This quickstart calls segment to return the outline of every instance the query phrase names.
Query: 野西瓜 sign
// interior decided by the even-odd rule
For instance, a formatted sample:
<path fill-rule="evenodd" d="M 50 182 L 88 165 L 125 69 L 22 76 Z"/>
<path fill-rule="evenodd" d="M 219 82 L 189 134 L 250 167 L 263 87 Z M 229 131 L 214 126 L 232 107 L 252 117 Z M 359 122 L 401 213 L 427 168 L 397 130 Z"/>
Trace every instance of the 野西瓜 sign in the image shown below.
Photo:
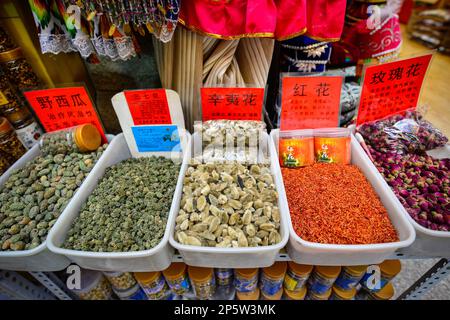
<path fill-rule="evenodd" d="M 335 127 L 339 126 L 339 117 L 341 89 L 343 80 L 342 76 L 286 76 L 282 78 L 281 108 L 280 125 L 281 130 L 312 129 L 326 127 Z"/>
<path fill-rule="evenodd" d="M 57 88 L 40 90 L 36 90 L 24 92 L 25 96 L 44 128 L 46 132 L 50 132 L 76 126 L 81 124 L 90 123 L 96 126 L 102 137 L 103 142 L 107 142 L 102 126 L 89 95 L 84 87 L 68 87 L 66 88 Z"/>

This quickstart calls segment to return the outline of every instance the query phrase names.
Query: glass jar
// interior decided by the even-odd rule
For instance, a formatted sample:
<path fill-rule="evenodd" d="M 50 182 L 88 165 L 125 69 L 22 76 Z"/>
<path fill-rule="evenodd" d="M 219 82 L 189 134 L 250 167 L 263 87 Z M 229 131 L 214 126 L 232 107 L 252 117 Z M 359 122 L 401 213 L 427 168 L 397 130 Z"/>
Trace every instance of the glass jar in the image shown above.
<path fill-rule="evenodd" d="M 348 290 L 344 290 L 341 288 L 335 285 L 332 288 L 332 292 L 330 298 L 330 300 L 354 300 L 354 298 L 356 294 L 356 288 L 354 287 Z"/>
<path fill-rule="evenodd" d="M 307 292 L 306 286 L 304 286 L 299 289 L 295 291 L 292 291 L 284 289 L 284 293 L 283 298 L 285 300 L 304 300 Z"/>
<path fill-rule="evenodd" d="M 161 272 L 135 272 L 134 275 L 136 279 L 145 293 L 149 300 L 163 300 L 167 299 L 171 294 L 170 290 Z"/>
<path fill-rule="evenodd" d="M 18 160 L 26 151 L 26 149 L 22 143 L 18 138 L 16 133 L 15 133 L 14 129 L 7 119 L 3 117 L 0 117 L 0 150 L 12 157 L 13 161 Z"/>
<path fill-rule="evenodd" d="M 74 289 L 73 292 L 79 296 L 83 300 L 111 300 L 113 291 L 111 286 L 107 279 L 104 277 L 102 273 L 98 271 L 88 270 L 82 270 L 81 277 L 81 289 Z"/>
<path fill-rule="evenodd" d="M 271 298 L 273 297 L 277 297 L 282 295 L 282 289 L 285 276 L 287 268 L 287 262 L 275 262 L 272 266 L 263 268 L 262 269 L 259 287 L 263 296 Z M 274 300 L 279 300 L 278 298 Z"/>
<path fill-rule="evenodd" d="M 342 267 L 342 270 L 334 285 L 342 289 L 343 290 L 348 291 L 356 287 L 356 286 L 362 278 L 367 270 L 367 266 L 363 265 L 359 265 L 361 266 L 346 266 Z"/>
<path fill-rule="evenodd" d="M 113 289 L 118 290 L 128 290 L 134 287 L 137 283 L 137 282 L 131 273 L 127 272 L 103 272 L 103 273 L 112 285 Z"/>
<path fill-rule="evenodd" d="M 186 264 L 179 262 L 181 263 L 172 263 L 168 268 L 163 271 L 163 274 L 165 278 L 167 283 L 172 291 L 174 293 L 178 295 L 185 295 L 191 292 L 191 287 L 187 273 L 187 268 Z"/>
<path fill-rule="evenodd" d="M 39 79 L 33 70 L 31 66 L 23 56 L 20 46 L 11 50 L 0 53 L 0 63 L 5 73 L 11 82 L 15 84 L 20 90 L 35 88 L 39 87 L 40 83 Z"/>
<path fill-rule="evenodd" d="M 8 51 L 14 49 L 16 46 L 8 34 L 7 34 L 6 30 L 1 27 L 0 28 L 0 52 Z"/>
<path fill-rule="evenodd" d="M 340 266 L 315 266 L 313 272 L 309 278 L 308 283 L 309 286 L 308 291 L 311 293 L 319 295 L 323 295 L 329 291 L 331 292 L 331 288 L 339 274 L 340 274 L 341 268 Z"/>
<path fill-rule="evenodd" d="M 302 289 L 304 288 L 313 268 L 313 265 L 308 265 L 298 264 L 289 260 L 288 265 L 288 269 L 284 281 L 284 288 L 288 291 L 303 291 Z"/>
<path fill-rule="evenodd" d="M 41 151 L 45 154 L 69 154 L 73 152 L 80 153 L 97 150 L 101 143 L 101 137 L 97 128 L 93 125 L 88 123 L 44 134 L 40 141 L 40 145 Z"/>
<path fill-rule="evenodd" d="M 399 274 L 401 270 L 401 264 L 400 260 L 386 260 L 378 265 L 380 269 L 380 281 L 378 285 L 374 288 L 370 290 L 370 284 L 369 284 L 372 274 L 373 273 L 367 272 L 365 273 L 360 282 L 362 287 L 369 291 L 375 292 L 379 291 L 384 288 L 387 284 Z"/>
<path fill-rule="evenodd" d="M 188 272 L 195 294 L 197 298 L 202 300 L 211 299 L 215 292 L 216 287 L 215 280 L 214 272 L 213 268 L 192 267 L 190 265 L 188 268 Z"/>
<path fill-rule="evenodd" d="M 145 293 L 141 287 L 136 282 L 135 286 L 124 291 L 118 290 L 114 290 L 114 292 L 120 300 L 148 300 L 148 299 Z"/>
<path fill-rule="evenodd" d="M 44 133 L 40 126 L 34 119 L 30 112 L 25 108 L 20 108 L 22 109 L 14 110 L 9 113 L 5 113 L 4 115 L 13 126 L 19 139 L 27 149 L 29 149 L 38 142 L 40 138 Z"/>
<path fill-rule="evenodd" d="M 22 106 L 19 101 L 21 100 L 17 97 L 17 92 L 11 84 L 7 76 L 2 72 L 0 72 L 0 113 L 4 113 L 9 110 L 21 109 Z"/>
<path fill-rule="evenodd" d="M 248 292 L 253 292 L 256 290 L 258 281 L 258 268 L 238 268 L 240 269 L 235 269 L 235 274 L 234 283 L 236 291 L 243 293 Z"/>

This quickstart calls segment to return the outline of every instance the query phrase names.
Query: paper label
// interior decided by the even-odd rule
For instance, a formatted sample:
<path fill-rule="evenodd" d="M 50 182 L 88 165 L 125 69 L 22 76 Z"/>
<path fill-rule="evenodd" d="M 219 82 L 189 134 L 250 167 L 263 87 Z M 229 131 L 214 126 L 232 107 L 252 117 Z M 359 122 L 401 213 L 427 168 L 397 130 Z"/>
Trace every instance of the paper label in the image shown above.
<path fill-rule="evenodd" d="M 51 132 L 78 125 L 88 123 L 95 125 L 101 134 L 103 142 L 107 141 L 102 125 L 86 90 L 84 87 L 71 87 L 67 88 L 60 88 L 29 91 L 23 93 L 42 124 L 46 132 Z"/>
<path fill-rule="evenodd" d="M 395 114 L 400 113 L 409 109 L 416 107 L 424 78 L 432 57 L 432 53 L 423 56 L 377 65 L 366 67 L 364 76 L 357 118 L 357 125 L 370 121 L 374 121 Z"/>
<path fill-rule="evenodd" d="M 145 90 L 138 90 L 124 91 L 125 97 L 135 126 L 136 125 L 144 125 L 167 124 L 172 124 L 166 93 L 164 89 L 147 89 Z"/>
<path fill-rule="evenodd" d="M 29 149 L 35 144 L 37 143 L 40 138 L 43 134 L 42 130 L 36 122 L 33 122 L 33 123 L 21 129 L 16 129 L 16 132 L 19 139 L 26 148 Z"/>
<path fill-rule="evenodd" d="M 181 152 L 180 138 L 179 135 L 178 130 L 176 125 L 169 125 L 163 126 L 155 125 L 153 126 L 135 126 L 131 127 L 138 151 L 142 153 L 143 152 Z"/>
<path fill-rule="evenodd" d="M 300 77 L 282 77 L 281 109 L 280 126 L 281 130 L 311 129 L 329 127 L 335 127 L 339 126 L 340 97 L 343 78 L 340 76 L 304 76 Z"/>
<path fill-rule="evenodd" d="M 9 102 L 4 94 L 0 91 L 0 105 L 5 105 L 9 103 Z"/>
<path fill-rule="evenodd" d="M 202 121 L 223 119 L 232 120 L 251 120 L 262 121 L 262 110 L 264 98 L 264 88 L 201 88 L 202 114 Z"/>

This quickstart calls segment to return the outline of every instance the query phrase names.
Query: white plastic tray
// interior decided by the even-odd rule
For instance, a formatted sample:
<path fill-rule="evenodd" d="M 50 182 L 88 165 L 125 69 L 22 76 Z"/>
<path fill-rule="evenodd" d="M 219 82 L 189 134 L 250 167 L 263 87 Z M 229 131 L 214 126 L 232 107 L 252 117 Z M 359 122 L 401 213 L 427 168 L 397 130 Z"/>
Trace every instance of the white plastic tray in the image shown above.
<path fill-rule="evenodd" d="M 288 225 L 287 221 L 289 217 L 286 202 L 281 200 L 284 196 L 284 189 L 282 189 L 282 180 L 279 166 L 274 166 L 271 162 L 271 171 L 274 176 L 275 185 L 279 195 L 278 205 L 280 212 L 280 228 L 281 242 L 275 245 L 259 247 L 233 248 L 224 248 L 206 247 L 183 245 L 174 239 L 175 223 L 175 219 L 171 222 L 170 237 L 169 241 L 171 245 L 178 250 L 185 263 L 189 265 L 201 267 L 234 268 L 245 268 L 266 267 L 273 264 L 279 252 L 286 244 L 289 238 Z M 267 141 L 269 156 L 276 152 L 274 145 L 266 132 L 262 140 Z M 181 201 L 177 201 L 175 211 L 177 216 Z M 198 140 L 197 133 L 194 133 L 192 141 Z"/>
<path fill-rule="evenodd" d="M 149 250 L 129 252 L 91 252 L 65 249 L 61 247 L 74 220 L 78 216 L 81 207 L 86 201 L 104 174 L 107 168 L 121 161 L 131 158 L 131 154 L 124 137 L 123 133 L 119 134 L 111 144 L 105 154 L 105 160 L 97 167 L 91 173 L 85 183 L 80 189 L 73 201 L 68 205 L 55 225 L 52 229 L 47 239 L 48 246 L 51 251 L 66 257 L 83 268 L 104 271 L 141 272 L 158 271 L 166 269 L 171 263 L 174 251 L 169 244 L 169 230 L 177 213 L 181 196 L 184 173 L 187 167 L 187 162 L 191 155 L 191 138 L 190 134 L 182 129 L 180 129 L 180 135 L 183 153 L 183 159 L 180 172 L 178 178 L 173 200 L 169 214 L 165 233 L 160 243 L 155 247 Z M 166 153 L 165 157 L 170 157 L 170 153 Z"/>
<path fill-rule="evenodd" d="M 306 241 L 299 237 L 294 230 L 291 219 L 289 219 L 289 229 L 290 235 L 287 250 L 290 257 L 294 262 L 302 264 L 321 265 L 356 265 L 377 264 L 394 255 L 395 251 L 408 246 L 412 244 L 415 238 L 415 232 L 405 215 L 405 209 L 400 204 L 392 190 L 387 186 L 384 180 L 370 161 L 362 148 L 352 134 L 351 139 L 351 163 L 359 167 L 376 192 L 387 211 L 391 221 L 398 233 L 400 241 L 396 242 L 380 244 L 354 245 L 323 244 Z M 275 146 L 278 151 L 278 141 L 279 129 L 271 130 L 271 136 Z M 279 165 L 278 156 L 272 158 L 273 163 Z M 288 207 L 287 198 L 284 196 L 285 205 Z M 285 195 L 284 184 L 281 191 Z"/>
<path fill-rule="evenodd" d="M 47 246 L 48 236 L 45 242 L 33 249 L 20 251 L 11 251 L 0 252 L 0 269 L 22 271 L 58 271 L 67 267 L 71 262 L 63 256 L 57 255 L 48 250 Z M 0 191 L 11 174 L 13 170 L 22 168 L 29 162 L 41 154 L 39 144 L 36 144 L 0 177 Z M 103 154 L 92 170 L 93 171 L 103 159 L 104 155 Z M 114 135 L 106 135 L 109 142 L 113 141 Z M 74 197 L 76 196 L 85 183 L 89 176 L 88 175 Z M 72 198 L 68 205 L 71 203 L 74 198 Z"/>
<path fill-rule="evenodd" d="M 416 238 L 413 244 L 407 248 L 403 248 L 398 251 L 402 256 L 412 258 L 430 258 L 435 257 L 450 258 L 450 232 L 446 231 L 437 231 L 426 228 L 417 223 L 406 211 L 405 208 L 404 212 L 408 220 L 412 225 L 416 232 Z M 433 150 L 428 152 L 431 156 L 439 158 L 450 158 L 450 145 L 447 144 L 445 147 Z M 383 181 L 389 189 L 390 187 L 383 178 Z M 397 199 L 399 205 L 402 206 L 399 200 Z M 376 166 L 372 163 L 371 163 L 374 167 Z"/>

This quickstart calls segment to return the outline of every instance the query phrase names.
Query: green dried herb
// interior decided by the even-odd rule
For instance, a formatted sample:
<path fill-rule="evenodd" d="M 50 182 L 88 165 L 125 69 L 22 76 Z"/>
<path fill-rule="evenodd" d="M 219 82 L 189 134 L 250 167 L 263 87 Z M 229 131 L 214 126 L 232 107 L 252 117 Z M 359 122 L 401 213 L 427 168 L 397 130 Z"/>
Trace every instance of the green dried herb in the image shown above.
<path fill-rule="evenodd" d="M 121 162 L 107 169 L 101 181 L 82 207 L 80 214 L 75 220 L 73 226 L 69 231 L 63 247 L 69 249 L 99 252 L 121 252 L 147 250 L 156 246 L 161 240 L 164 234 L 180 167 L 169 159 L 161 157 L 147 157 L 149 158 L 129 159 Z"/>

